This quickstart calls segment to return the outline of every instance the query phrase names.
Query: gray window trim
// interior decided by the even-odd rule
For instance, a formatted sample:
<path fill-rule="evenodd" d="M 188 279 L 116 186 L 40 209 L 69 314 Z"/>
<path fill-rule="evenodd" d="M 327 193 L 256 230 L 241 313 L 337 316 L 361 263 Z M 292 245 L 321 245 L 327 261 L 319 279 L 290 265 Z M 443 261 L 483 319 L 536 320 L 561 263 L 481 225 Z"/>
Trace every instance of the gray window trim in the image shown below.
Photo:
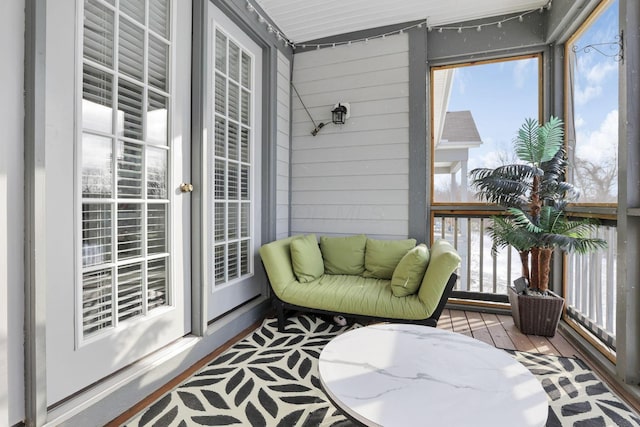
<path fill-rule="evenodd" d="M 25 417 L 27 426 L 43 425 L 47 417 L 46 384 L 46 258 L 45 153 L 45 96 L 46 22 L 46 0 L 33 0 L 25 3 L 25 77 L 24 81 L 25 99 L 24 141 L 25 147 L 25 258 L 24 319 L 25 344 L 24 349 L 25 375 Z"/>

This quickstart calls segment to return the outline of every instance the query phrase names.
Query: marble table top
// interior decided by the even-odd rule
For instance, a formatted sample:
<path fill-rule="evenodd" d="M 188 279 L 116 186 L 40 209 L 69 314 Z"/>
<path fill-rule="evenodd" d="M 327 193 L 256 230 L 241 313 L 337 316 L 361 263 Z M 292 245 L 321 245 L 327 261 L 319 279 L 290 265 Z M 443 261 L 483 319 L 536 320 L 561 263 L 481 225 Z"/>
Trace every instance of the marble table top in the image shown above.
<path fill-rule="evenodd" d="M 522 365 L 506 352 L 464 335 L 426 326 L 398 324 L 378 324 L 349 331 L 338 336 L 326 345 L 319 358 L 319 373 L 322 386 L 331 400 L 350 416 L 366 425 L 383 427 L 430 425 L 453 427 L 485 426 L 496 427 L 537 427 L 545 425 L 548 412 L 547 395 L 538 380 Z"/>

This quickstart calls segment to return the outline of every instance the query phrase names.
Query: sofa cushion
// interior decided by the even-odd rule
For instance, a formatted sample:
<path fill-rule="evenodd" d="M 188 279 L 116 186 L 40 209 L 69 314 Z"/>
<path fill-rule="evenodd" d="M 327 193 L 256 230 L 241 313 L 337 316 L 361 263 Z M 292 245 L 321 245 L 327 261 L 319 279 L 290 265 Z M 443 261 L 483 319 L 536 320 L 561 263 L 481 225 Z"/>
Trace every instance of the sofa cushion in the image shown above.
<path fill-rule="evenodd" d="M 421 285 L 418 292 L 418 297 L 425 305 L 428 312 L 431 313 L 436 309 L 448 280 L 450 277 L 460 265 L 461 259 L 454 247 L 448 242 L 444 240 L 437 240 L 432 245 L 430 249 L 430 260 Z"/>
<path fill-rule="evenodd" d="M 365 254 L 365 249 L 367 238 L 364 234 L 351 236 L 341 237 L 331 237 L 321 236 L 320 241 L 320 247 L 324 264 L 324 269 L 325 273 L 330 274 L 360 275 L 364 272 Z"/>
<path fill-rule="evenodd" d="M 300 236 L 292 240 L 290 248 L 292 264 L 294 272 L 299 282 L 304 283 L 310 282 L 318 278 L 324 274 L 324 266 L 322 256 L 315 234 L 311 234 L 304 236 Z"/>
<path fill-rule="evenodd" d="M 397 297 L 403 297 L 414 294 L 419 288 L 425 273 L 429 260 L 429 251 L 425 244 L 420 244 L 405 254 L 398 264 L 393 273 L 391 281 L 392 292 Z"/>
<path fill-rule="evenodd" d="M 367 239 L 364 264 L 365 266 L 364 277 L 371 277 L 381 279 L 391 279 L 394 271 L 399 262 L 408 251 L 415 247 L 416 243 L 416 239 L 392 240 L 385 240 Z"/>

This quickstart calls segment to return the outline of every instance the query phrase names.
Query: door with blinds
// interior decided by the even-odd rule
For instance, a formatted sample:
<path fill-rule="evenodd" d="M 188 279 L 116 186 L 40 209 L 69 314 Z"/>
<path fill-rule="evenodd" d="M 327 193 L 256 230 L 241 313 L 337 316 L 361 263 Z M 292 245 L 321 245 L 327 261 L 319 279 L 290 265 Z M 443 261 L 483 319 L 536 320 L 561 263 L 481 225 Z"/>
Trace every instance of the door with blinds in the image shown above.
<path fill-rule="evenodd" d="M 181 183 L 190 181 L 190 71 L 191 1 L 175 0 L 79 0 L 72 2 L 58 0 L 47 11 L 47 50 L 56 54 L 47 56 L 47 169 L 47 393 L 49 406 L 106 378 L 190 332 L 190 195 L 180 191 Z"/>
<path fill-rule="evenodd" d="M 260 245 L 261 172 L 262 62 L 262 50 L 216 7 L 209 2 L 209 48 L 207 114 L 208 139 L 205 150 L 206 192 L 208 202 L 205 207 L 206 229 L 206 285 L 209 291 L 208 302 L 208 319 L 213 320 L 264 293 L 264 279 L 260 269 L 255 267 L 258 262 L 257 251 Z"/>

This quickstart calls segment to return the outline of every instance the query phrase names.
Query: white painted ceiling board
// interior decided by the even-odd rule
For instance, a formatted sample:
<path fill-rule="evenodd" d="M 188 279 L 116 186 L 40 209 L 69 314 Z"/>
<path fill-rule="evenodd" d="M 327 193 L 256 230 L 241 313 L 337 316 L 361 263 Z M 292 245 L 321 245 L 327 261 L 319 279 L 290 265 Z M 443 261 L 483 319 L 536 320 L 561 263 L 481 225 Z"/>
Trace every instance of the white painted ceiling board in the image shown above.
<path fill-rule="evenodd" d="M 291 41 L 298 43 L 361 30 L 426 19 L 431 26 L 438 26 L 484 18 L 528 11 L 545 6 L 550 0 L 372 0 L 248 0 L 256 2 Z"/>

